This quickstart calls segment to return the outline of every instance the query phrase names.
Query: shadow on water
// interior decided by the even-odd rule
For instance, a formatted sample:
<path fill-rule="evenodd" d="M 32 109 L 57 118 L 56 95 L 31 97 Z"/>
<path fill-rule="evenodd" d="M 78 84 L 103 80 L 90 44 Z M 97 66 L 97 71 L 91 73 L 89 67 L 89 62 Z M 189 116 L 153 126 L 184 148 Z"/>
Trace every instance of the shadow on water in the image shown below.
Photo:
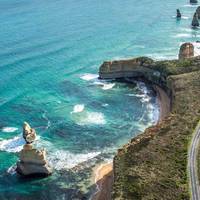
<path fill-rule="evenodd" d="M 78 168 L 71 170 L 56 171 L 50 176 L 45 178 L 43 177 L 22 177 L 17 174 L 11 175 L 2 171 L 1 170 L 0 182 L 0 186 L 2 185 L 0 195 L 0 199 L 5 200 L 36 200 L 87 200 L 95 190 L 96 186 L 92 184 L 90 179 L 92 171 L 91 166 L 90 168 L 78 169 Z M 13 183 L 15 186 L 13 189 Z"/>

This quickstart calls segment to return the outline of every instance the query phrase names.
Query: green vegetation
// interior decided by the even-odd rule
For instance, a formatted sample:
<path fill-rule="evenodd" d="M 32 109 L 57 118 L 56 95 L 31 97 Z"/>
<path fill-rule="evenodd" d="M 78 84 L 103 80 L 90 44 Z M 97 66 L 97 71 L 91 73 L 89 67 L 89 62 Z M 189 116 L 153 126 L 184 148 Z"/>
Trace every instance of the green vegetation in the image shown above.
<path fill-rule="evenodd" d="M 113 190 L 113 199 L 128 200 L 185 200 L 189 199 L 189 192 L 187 176 L 187 161 L 188 147 L 194 130 L 200 118 L 200 57 L 179 61 L 178 60 L 157 62 L 147 67 L 160 72 L 162 81 L 163 88 L 166 88 L 171 95 L 172 101 L 172 110 L 168 117 L 158 124 L 147 129 L 144 133 L 133 139 L 119 151 L 114 160 L 114 172 L 115 176 Z"/>

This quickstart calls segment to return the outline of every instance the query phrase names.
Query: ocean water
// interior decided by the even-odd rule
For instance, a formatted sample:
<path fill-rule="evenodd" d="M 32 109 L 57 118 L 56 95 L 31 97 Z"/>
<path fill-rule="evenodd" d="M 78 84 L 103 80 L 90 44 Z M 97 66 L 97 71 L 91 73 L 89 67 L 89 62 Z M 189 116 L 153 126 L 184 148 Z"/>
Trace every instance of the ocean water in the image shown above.
<path fill-rule="evenodd" d="M 117 149 L 157 120 L 159 109 L 153 92 L 142 83 L 138 81 L 136 87 L 131 84 L 98 80 L 98 68 L 104 60 L 127 58 L 144 55 L 157 59 L 176 58 L 180 44 L 187 41 L 195 42 L 200 39 L 200 33 L 198 29 L 192 29 L 190 25 L 193 14 L 197 6 L 188 4 L 186 0 L 174 1 L 142 0 L 138 1 L 134 0 L 83 0 L 35 0 L 31 1 L 19 0 L 0 0 L 0 7 L 0 155 L 0 199 L 11 200 L 45 200 L 80 199 L 84 196 L 87 200 L 96 188 L 91 178 L 92 174 L 92 168 L 102 162 L 110 161 Z M 18 176 L 14 171 L 15 164 L 18 159 L 18 152 L 22 149 L 24 142 L 22 138 L 22 125 L 24 121 L 28 122 L 36 129 L 38 136 L 35 146 L 47 148 L 49 164 L 54 168 L 54 175 L 44 179 L 25 179 Z M 180 9 L 183 15 L 182 20 L 177 21 L 174 17 L 176 13 L 176 8 Z M 198 54 L 198 46 L 194 52 Z"/>

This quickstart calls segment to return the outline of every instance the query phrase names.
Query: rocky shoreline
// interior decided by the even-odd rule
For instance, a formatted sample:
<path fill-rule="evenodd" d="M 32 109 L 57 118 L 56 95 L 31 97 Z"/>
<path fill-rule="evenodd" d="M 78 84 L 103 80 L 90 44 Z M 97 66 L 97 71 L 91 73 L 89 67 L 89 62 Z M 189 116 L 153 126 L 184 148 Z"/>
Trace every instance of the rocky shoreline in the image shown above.
<path fill-rule="evenodd" d="M 109 200 L 113 199 L 111 197 L 113 182 L 114 177 L 113 176 L 113 163 L 107 163 L 101 165 L 94 170 L 94 176 L 95 176 L 94 180 L 97 186 L 97 190 L 95 194 L 93 195 L 92 200 L 100 200 L 104 199 Z M 154 85 L 153 88 L 156 93 L 156 96 L 158 100 L 159 108 L 159 118 L 157 123 L 159 123 L 161 121 L 169 114 L 170 110 L 170 99 L 163 89 L 156 85 Z"/>
<path fill-rule="evenodd" d="M 141 199 L 163 199 L 167 200 L 184 199 L 189 199 L 189 192 L 187 176 L 187 157 L 188 145 L 190 141 L 193 129 L 195 128 L 200 118 L 200 107 L 199 103 L 200 93 L 200 57 L 189 58 L 185 59 L 165 61 L 153 61 L 151 58 L 142 57 L 133 59 L 108 62 L 104 62 L 100 68 L 99 72 L 100 78 L 104 79 L 115 78 L 115 79 L 129 77 L 134 78 L 138 78 L 146 80 L 156 87 L 160 101 L 163 105 L 165 97 L 160 95 L 167 94 L 168 103 L 170 98 L 170 106 L 160 106 L 168 111 L 170 107 L 171 112 L 161 111 L 161 114 L 165 113 L 157 125 L 147 128 L 144 133 L 134 138 L 127 144 L 122 147 L 114 158 L 113 165 L 113 172 L 114 176 L 112 194 L 112 199 L 128 200 Z M 111 192 L 106 183 L 106 177 L 101 184 L 101 193 Z M 162 87 L 162 90 L 157 89 Z"/>

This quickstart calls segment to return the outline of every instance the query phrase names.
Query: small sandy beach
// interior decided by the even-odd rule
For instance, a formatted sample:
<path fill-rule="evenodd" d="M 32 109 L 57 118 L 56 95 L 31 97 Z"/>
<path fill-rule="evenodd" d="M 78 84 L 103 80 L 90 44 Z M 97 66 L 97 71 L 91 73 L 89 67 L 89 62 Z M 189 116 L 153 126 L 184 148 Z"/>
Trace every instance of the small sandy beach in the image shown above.
<path fill-rule="evenodd" d="M 106 164 L 101 164 L 101 165 L 94 169 L 94 180 L 97 186 L 97 190 L 93 197 L 92 196 L 92 200 L 109 200 L 111 199 L 111 195 L 113 180 L 113 164 L 111 163 L 104 163 Z"/>

